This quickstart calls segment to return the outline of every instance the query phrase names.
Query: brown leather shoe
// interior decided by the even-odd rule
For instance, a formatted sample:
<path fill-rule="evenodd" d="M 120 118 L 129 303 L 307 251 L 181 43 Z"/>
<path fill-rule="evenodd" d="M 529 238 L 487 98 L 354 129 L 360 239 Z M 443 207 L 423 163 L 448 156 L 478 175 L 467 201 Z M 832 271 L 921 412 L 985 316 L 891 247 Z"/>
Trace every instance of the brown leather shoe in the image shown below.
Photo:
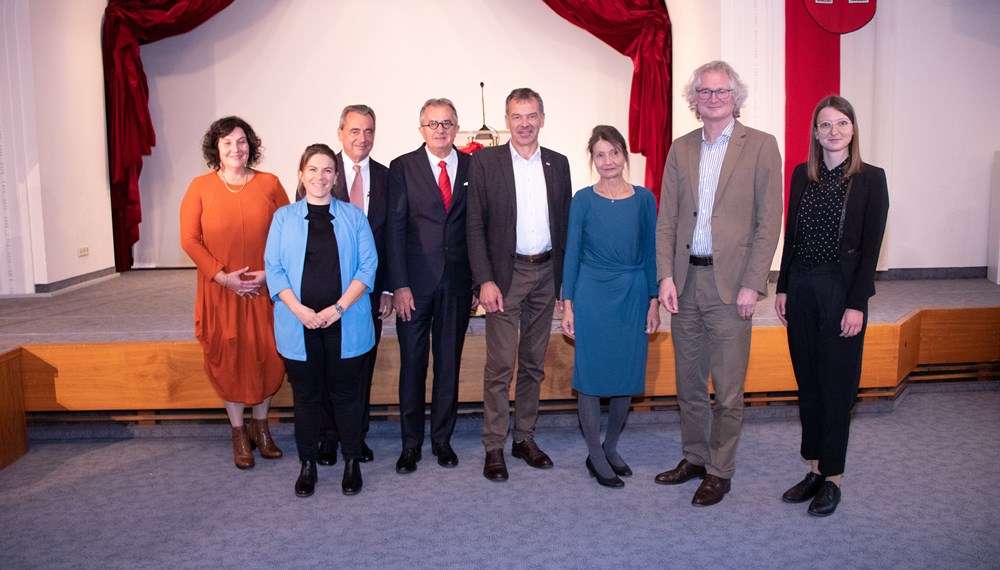
<path fill-rule="evenodd" d="M 483 473 L 484 477 L 493 481 L 504 481 L 508 480 L 509 475 L 506 467 L 502 449 L 486 451 L 485 463 Z"/>
<path fill-rule="evenodd" d="M 659 474 L 655 477 L 655 482 L 659 484 L 670 485 L 682 484 L 694 478 L 704 478 L 706 474 L 705 467 L 693 464 L 683 458 L 674 469 L 663 472 Z"/>
<path fill-rule="evenodd" d="M 281 458 L 283 454 L 280 448 L 276 446 L 269 431 L 268 420 L 251 419 L 250 427 L 248 431 L 248 436 L 250 441 L 251 449 L 256 448 L 258 449 L 262 458 L 267 459 L 276 459 Z"/>
<path fill-rule="evenodd" d="M 719 503 L 731 489 L 731 480 L 721 478 L 711 474 L 706 474 L 704 479 L 695 494 L 692 500 L 692 505 L 697 506 L 709 506 Z"/>
<path fill-rule="evenodd" d="M 514 442 L 512 446 L 512 456 L 516 458 L 522 458 L 530 466 L 537 469 L 547 469 L 553 467 L 553 463 L 549 457 L 537 445 L 532 439 L 527 439 L 521 442 Z"/>
<path fill-rule="evenodd" d="M 232 439 L 235 465 L 240 469 L 250 469 L 254 467 L 254 459 L 248 437 L 246 426 L 240 426 L 238 427 L 232 427 Z"/>

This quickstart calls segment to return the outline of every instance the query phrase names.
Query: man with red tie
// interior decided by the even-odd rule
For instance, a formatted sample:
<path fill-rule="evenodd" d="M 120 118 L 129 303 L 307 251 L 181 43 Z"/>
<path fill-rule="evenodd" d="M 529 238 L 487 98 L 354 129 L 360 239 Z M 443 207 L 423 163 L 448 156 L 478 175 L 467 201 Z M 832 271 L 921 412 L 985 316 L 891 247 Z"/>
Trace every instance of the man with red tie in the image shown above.
<path fill-rule="evenodd" d="M 396 464 L 397 472 L 403 474 L 415 471 L 420 460 L 424 434 L 425 393 L 429 350 L 433 351 L 433 382 L 431 404 L 431 450 L 442 467 L 457 467 L 458 459 L 450 444 L 457 414 L 458 384 L 461 356 L 470 313 L 474 301 L 466 238 L 466 218 L 468 155 L 457 152 L 453 143 L 459 128 L 455 106 L 449 99 L 439 98 L 426 101 L 420 111 L 419 130 L 426 144 L 391 161 L 389 172 L 389 207 L 386 230 L 386 257 L 388 289 L 392 290 L 400 352 L 399 398 L 401 422 L 402 452 Z"/>

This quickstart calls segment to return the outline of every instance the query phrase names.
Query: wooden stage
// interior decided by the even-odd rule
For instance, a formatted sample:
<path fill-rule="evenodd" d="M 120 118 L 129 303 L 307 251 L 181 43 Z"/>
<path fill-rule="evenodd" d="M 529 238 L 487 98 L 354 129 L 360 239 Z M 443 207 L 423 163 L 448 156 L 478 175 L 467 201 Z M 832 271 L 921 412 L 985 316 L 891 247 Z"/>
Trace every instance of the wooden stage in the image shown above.
<path fill-rule="evenodd" d="M 24 408 L 31 422 L 78 421 L 89 419 L 148 422 L 223 419 L 220 402 L 203 373 L 201 348 L 193 338 L 192 312 L 195 276 L 193 270 L 152 270 L 127 273 L 52 296 L 0 300 L 0 344 L 10 348 L 0 359 L 0 395 L 13 400 L 10 387 L 20 382 Z M 934 379 L 965 378 L 1000 379 L 1000 287 L 984 279 L 919 281 L 879 281 L 871 305 L 861 385 L 863 397 L 893 398 L 915 369 Z M 748 406 L 795 400 L 795 385 L 787 349 L 785 331 L 773 314 L 773 295 L 757 305 L 746 390 Z M 645 393 L 634 400 L 636 409 L 652 409 L 675 404 L 674 356 L 666 313 L 661 331 L 651 337 Z M 541 395 L 548 409 L 572 408 L 575 396 L 571 388 L 574 346 L 560 332 L 554 319 Z M 465 345 L 459 394 L 465 412 L 481 410 L 485 341 L 482 319 L 473 319 Z M 377 415 L 393 415 L 397 400 L 398 348 L 390 322 L 381 344 L 371 399 Z M 290 387 L 285 383 L 273 400 L 275 417 L 289 417 L 292 404 Z"/>

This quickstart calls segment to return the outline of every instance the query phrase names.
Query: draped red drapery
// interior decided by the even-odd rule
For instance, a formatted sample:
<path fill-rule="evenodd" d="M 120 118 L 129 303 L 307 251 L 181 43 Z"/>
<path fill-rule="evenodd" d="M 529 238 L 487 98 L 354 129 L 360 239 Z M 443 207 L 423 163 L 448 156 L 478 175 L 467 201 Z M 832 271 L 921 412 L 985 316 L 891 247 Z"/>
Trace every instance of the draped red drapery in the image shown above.
<path fill-rule="evenodd" d="M 646 159 L 645 185 L 652 190 L 658 201 L 666 156 L 672 139 L 670 115 L 671 103 L 671 26 L 664 0 L 543 0 L 546 4 L 562 17 L 592 34 L 619 52 L 630 57 L 634 65 L 629 112 L 629 142 L 632 152 L 642 154 Z"/>
<path fill-rule="evenodd" d="M 795 167 L 808 159 L 812 116 L 816 104 L 826 96 L 840 93 L 840 36 L 829 32 L 820 27 L 809 14 L 802 0 L 786 0 L 785 5 L 786 30 L 785 35 L 786 64 L 785 69 L 786 93 L 785 126 L 785 201 L 787 205 L 791 174 Z"/>
<path fill-rule="evenodd" d="M 102 48 L 104 64 L 110 184 L 116 271 L 126 271 L 133 265 L 132 246 L 138 241 L 141 213 L 138 181 L 142 166 L 142 155 L 149 155 L 156 141 L 148 106 L 148 87 L 140 56 L 139 46 L 192 30 L 231 4 L 235 0 L 109 0 L 105 13 L 102 31 Z"/>

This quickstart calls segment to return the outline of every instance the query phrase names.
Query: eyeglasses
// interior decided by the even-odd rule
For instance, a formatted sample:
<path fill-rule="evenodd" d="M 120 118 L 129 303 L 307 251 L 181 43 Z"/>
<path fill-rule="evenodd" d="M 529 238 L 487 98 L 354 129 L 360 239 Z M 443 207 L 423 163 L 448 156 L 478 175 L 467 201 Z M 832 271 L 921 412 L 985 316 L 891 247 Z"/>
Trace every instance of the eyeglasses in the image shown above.
<path fill-rule="evenodd" d="M 449 120 L 441 121 L 432 120 L 425 124 L 421 125 L 421 127 L 426 127 L 433 131 L 436 130 L 440 125 L 444 130 L 448 130 L 455 126 L 455 123 Z"/>
<path fill-rule="evenodd" d="M 733 89 L 706 89 L 698 89 L 697 93 L 700 99 L 704 101 L 709 101 L 714 93 L 720 101 L 724 101 L 728 99 Z"/>
<path fill-rule="evenodd" d="M 827 121 L 818 124 L 816 128 L 821 132 L 826 133 L 830 132 L 834 125 L 838 131 L 843 132 L 849 130 L 852 126 L 852 121 L 845 119 L 841 119 L 833 122 Z"/>

